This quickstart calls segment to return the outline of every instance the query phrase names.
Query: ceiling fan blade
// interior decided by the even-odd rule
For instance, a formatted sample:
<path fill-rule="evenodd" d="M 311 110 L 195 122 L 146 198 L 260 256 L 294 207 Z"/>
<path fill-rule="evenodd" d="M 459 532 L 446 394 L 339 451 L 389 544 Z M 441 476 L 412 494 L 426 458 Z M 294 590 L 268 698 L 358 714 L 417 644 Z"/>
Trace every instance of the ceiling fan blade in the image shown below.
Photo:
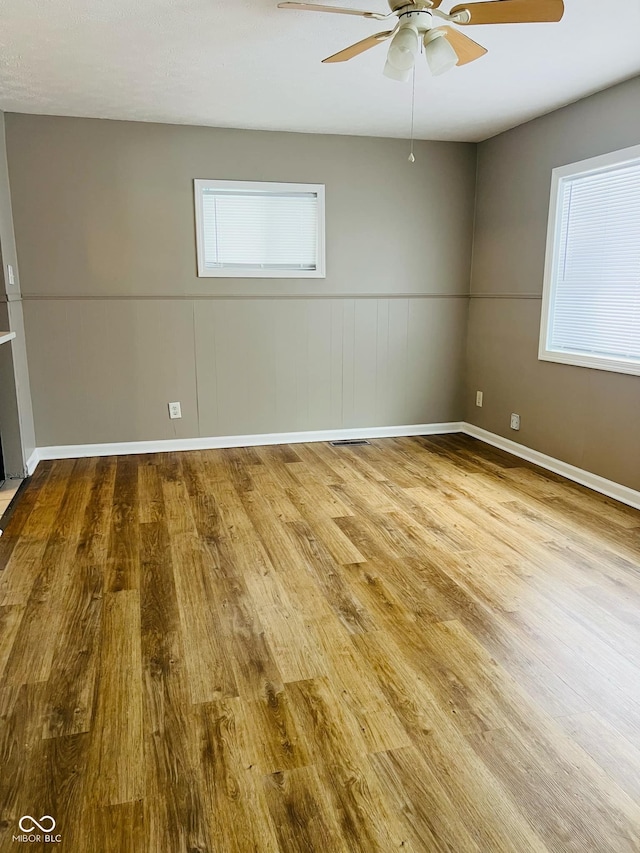
<path fill-rule="evenodd" d="M 451 16 L 463 12 L 468 12 L 470 17 L 469 21 L 461 20 L 455 22 L 464 25 L 547 22 L 557 22 L 561 20 L 564 14 L 564 0 L 489 0 L 489 2 L 481 2 L 455 6 L 451 11 Z"/>
<path fill-rule="evenodd" d="M 390 16 L 385 14 L 335 6 L 330 6 L 299 2 L 282 2 L 278 4 L 278 8 L 302 11 L 314 11 L 341 14 L 359 16 L 372 19 L 383 20 Z"/>
<path fill-rule="evenodd" d="M 442 32 L 447 40 L 454 49 L 458 57 L 457 65 L 460 66 L 467 64 L 476 60 L 487 54 L 488 50 L 471 39 L 462 33 L 451 27 L 444 26 L 436 29 L 435 32 Z"/>
<path fill-rule="evenodd" d="M 327 58 L 323 60 L 323 63 L 334 63 L 347 61 L 389 39 L 396 32 L 397 28 L 396 29 L 376 34 L 362 40 Z"/>

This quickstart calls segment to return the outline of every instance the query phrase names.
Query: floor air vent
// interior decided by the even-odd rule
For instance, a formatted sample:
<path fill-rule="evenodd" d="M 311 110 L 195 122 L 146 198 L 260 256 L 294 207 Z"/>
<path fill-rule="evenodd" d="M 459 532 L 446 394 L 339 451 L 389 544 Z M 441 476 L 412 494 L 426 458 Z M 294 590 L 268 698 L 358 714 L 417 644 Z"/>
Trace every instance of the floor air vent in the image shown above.
<path fill-rule="evenodd" d="M 370 445 L 370 441 L 363 439 L 354 439 L 350 440 L 338 440 L 329 442 L 331 446 L 353 446 Z"/>

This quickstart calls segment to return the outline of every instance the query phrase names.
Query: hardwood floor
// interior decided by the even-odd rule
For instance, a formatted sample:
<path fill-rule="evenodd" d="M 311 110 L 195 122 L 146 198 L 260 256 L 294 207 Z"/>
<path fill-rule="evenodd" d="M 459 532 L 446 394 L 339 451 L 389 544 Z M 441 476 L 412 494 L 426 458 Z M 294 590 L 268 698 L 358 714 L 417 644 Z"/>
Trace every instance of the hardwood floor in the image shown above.
<path fill-rule="evenodd" d="M 51 816 L 67 853 L 386 853 L 396 850 L 430 853 L 630 852 L 640 850 L 640 514 L 466 437 L 375 440 L 370 446 L 337 448 L 319 444 L 43 462 L 21 496 L 0 543 L 0 851 L 18 850 L 19 818 Z M 53 845 L 34 842 L 27 849 L 48 851 Z"/>

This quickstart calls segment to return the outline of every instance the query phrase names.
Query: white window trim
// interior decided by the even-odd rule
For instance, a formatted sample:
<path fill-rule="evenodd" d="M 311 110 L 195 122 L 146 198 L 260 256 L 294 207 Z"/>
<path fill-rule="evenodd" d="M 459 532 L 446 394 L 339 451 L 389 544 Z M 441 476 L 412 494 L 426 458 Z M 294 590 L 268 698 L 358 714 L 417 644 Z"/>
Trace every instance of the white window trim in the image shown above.
<path fill-rule="evenodd" d="M 308 184 L 194 179 L 194 190 L 198 277 L 239 278 L 326 278 L 325 208 L 325 184 Z M 230 268 L 213 270 L 205 266 L 203 240 L 204 234 L 203 189 L 234 189 L 238 190 L 301 193 L 315 193 L 318 201 L 317 266 L 315 270 L 269 269 L 236 269 Z"/>
<path fill-rule="evenodd" d="M 539 348 L 539 360 L 547 361 L 614 372 L 636 375 L 640 375 L 640 364 L 633 360 L 616 359 L 575 352 L 557 351 L 548 349 L 548 337 L 550 321 L 550 310 L 553 303 L 555 273 L 559 255 L 561 219 L 559 212 L 560 193 L 562 182 L 565 178 L 592 173 L 609 167 L 620 166 L 640 158 L 640 145 L 638 145 L 553 169 L 552 175 L 544 275 Z"/>

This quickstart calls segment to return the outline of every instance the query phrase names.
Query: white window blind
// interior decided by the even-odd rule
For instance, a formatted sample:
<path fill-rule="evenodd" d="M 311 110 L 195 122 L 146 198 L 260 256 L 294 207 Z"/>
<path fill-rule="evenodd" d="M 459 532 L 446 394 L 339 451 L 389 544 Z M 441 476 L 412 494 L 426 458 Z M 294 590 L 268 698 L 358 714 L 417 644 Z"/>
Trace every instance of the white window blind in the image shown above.
<path fill-rule="evenodd" d="M 199 276 L 241 276 L 316 277 L 324 275 L 324 188 L 320 186 L 216 181 L 196 181 L 196 204 L 198 231 Z"/>
<path fill-rule="evenodd" d="M 550 268 L 546 277 L 540 358 L 631 373 L 640 373 L 640 158 L 585 171 L 583 163 L 580 172 L 561 176 L 555 181 L 555 222 L 549 233 L 553 243 Z"/>

